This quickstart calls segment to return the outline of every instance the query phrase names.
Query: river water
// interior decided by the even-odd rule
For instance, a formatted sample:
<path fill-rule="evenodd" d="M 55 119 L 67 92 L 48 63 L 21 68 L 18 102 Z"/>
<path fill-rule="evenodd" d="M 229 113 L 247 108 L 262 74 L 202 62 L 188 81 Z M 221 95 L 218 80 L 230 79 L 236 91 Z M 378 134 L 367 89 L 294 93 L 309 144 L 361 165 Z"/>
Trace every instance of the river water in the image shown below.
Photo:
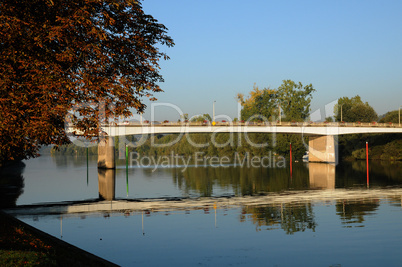
<path fill-rule="evenodd" d="M 152 166 L 146 168 L 130 167 L 126 170 L 124 162 L 119 162 L 116 171 L 98 171 L 95 158 L 49 155 L 25 161 L 25 166 L 16 167 L 11 173 L 2 173 L 3 178 L 8 175 L 12 184 L 12 189 L 3 202 L 16 207 L 6 210 L 26 223 L 90 252 L 122 266 L 322 266 L 400 266 L 402 261 L 402 165 L 397 163 L 370 162 L 368 181 L 365 162 L 342 163 L 338 166 L 298 162 L 289 167 L 256 168 L 228 165 L 216 167 L 208 166 L 182 166 L 159 168 Z"/>

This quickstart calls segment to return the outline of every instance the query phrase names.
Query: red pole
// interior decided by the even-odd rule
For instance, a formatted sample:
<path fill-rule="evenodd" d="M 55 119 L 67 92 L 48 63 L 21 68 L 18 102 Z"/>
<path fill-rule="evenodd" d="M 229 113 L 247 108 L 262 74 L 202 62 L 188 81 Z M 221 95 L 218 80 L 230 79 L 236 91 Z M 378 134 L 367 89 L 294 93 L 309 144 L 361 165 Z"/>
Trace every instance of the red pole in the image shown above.
<path fill-rule="evenodd" d="M 292 147 L 290 142 L 290 174 L 292 178 Z"/>
<path fill-rule="evenodd" d="M 366 142 L 366 159 L 367 175 L 367 187 L 369 187 L 369 158 L 368 154 L 369 154 L 368 146 L 368 142 Z"/>

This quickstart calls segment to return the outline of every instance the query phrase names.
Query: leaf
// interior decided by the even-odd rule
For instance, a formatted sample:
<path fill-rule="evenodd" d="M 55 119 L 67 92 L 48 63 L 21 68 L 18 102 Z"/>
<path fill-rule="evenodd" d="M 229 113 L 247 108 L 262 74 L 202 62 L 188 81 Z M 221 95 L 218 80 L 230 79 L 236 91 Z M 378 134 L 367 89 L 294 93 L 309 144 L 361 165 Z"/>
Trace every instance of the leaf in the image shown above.
<path fill-rule="evenodd" d="M 64 122 L 68 110 L 72 107 L 93 105 L 102 101 L 115 104 L 115 109 L 106 110 L 106 114 L 113 117 L 131 115 L 130 108 L 143 110 L 144 106 L 139 99 L 144 95 L 153 101 L 157 99 L 151 93 L 161 91 L 158 85 L 163 79 L 159 72 L 159 58 L 169 58 L 158 50 L 160 45 L 173 46 L 173 40 L 166 33 L 166 27 L 158 22 L 151 16 L 144 13 L 140 2 L 128 0 L 110 1 L 77 0 L 61 1 L 47 0 L 43 1 L 20 0 L 22 1 L 3 1 L 0 5 L 0 88 L 0 128 L 0 161 L 21 157 L 26 158 L 34 156 L 41 145 L 54 144 L 61 144 L 69 142 L 64 129 Z M 87 135 L 99 126 L 92 118 L 98 118 L 100 111 L 92 107 L 78 111 L 73 122 L 86 130 Z M 131 88 L 142 88 L 139 92 Z"/>

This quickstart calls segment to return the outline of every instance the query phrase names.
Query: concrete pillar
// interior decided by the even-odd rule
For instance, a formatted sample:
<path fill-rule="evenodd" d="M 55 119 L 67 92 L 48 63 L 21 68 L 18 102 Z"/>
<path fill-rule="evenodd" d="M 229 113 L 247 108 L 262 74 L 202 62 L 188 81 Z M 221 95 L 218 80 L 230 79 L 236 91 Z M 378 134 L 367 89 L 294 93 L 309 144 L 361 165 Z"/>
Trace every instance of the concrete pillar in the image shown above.
<path fill-rule="evenodd" d="M 114 169 L 115 167 L 115 154 L 114 137 L 106 136 L 104 137 L 100 137 L 100 140 L 98 146 L 98 168 L 105 169 Z"/>
<path fill-rule="evenodd" d="M 338 164 L 338 137 L 334 135 L 327 135 L 323 136 L 309 136 L 309 162 L 318 162 L 331 163 Z"/>
<path fill-rule="evenodd" d="M 310 189 L 335 189 L 335 164 L 331 164 L 315 163 L 311 162 L 308 166 L 309 166 L 309 175 Z"/>
<path fill-rule="evenodd" d="M 115 198 L 115 170 L 113 169 L 98 169 L 98 182 L 99 198 L 100 198 L 104 200 L 114 200 Z"/>

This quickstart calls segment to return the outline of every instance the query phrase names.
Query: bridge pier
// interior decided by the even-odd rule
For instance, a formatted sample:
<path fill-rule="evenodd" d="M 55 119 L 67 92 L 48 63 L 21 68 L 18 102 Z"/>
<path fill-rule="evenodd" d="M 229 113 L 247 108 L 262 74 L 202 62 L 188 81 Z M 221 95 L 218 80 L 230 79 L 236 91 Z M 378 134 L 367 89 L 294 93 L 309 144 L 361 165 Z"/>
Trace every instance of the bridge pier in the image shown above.
<path fill-rule="evenodd" d="M 338 136 L 332 135 L 324 135 L 320 136 L 309 136 L 309 162 L 316 162 L 331 163 L 338 164 Z"/>
<path fill-rule="evenodd" d="M 102 137 L 100 137 L 100 140 L 98 146 L 98 168 L 101 169 L 115 169 L 115 150 L 114 137 L 106 136 Z"/>

